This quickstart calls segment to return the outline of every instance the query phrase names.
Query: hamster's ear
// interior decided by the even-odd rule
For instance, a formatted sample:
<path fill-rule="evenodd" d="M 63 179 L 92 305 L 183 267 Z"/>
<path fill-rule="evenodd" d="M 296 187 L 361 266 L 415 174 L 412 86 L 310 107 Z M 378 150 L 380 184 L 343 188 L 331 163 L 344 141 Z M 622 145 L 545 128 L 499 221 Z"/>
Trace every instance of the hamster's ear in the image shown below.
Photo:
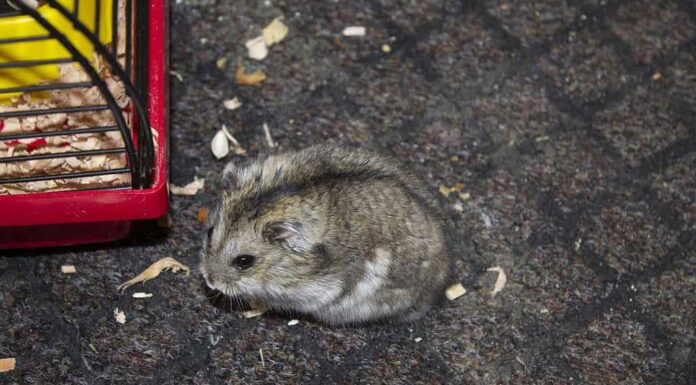
<path fill-rule="evenodd" d="M 291 219 L 268 223 L 263 231 L 263 235 L 266 240 L 272 243 L 276 242 L 286 249 L 298 253 L 304 253 L 310 251 L 312 247 L 311 243 L 308 238 L 308 235 L 303 226 L 298 220 Z"/>
<path fill-rule="evenodd" d="M 226 166 L 222 174 L 222 186 L 224 190 L 235 190 L 238 186 L 239 182 L 238 173 L 239 170 L 235 164 L 231 160 Z"/>

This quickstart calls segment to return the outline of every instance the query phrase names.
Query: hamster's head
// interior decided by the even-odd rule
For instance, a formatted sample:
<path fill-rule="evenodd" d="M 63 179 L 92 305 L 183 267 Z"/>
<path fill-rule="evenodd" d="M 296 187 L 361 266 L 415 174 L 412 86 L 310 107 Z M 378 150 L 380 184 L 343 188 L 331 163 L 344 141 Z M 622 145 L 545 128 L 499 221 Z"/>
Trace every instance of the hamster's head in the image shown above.
<path fill-rule="evenodd" d="M 301 198 L 285 193 L 266 193 L 253 186 L 232 185 L 228 183 L 218 206 L 210 215 L 202 253 L 200 268 L 208 286 L 230 296 L 275 301 L 287 300 L 322 274 L 322 266 L 326 266 L 326 251 L 317 240 L 317 222 L 310 213 L 303 213 L 299 204 Z"/>

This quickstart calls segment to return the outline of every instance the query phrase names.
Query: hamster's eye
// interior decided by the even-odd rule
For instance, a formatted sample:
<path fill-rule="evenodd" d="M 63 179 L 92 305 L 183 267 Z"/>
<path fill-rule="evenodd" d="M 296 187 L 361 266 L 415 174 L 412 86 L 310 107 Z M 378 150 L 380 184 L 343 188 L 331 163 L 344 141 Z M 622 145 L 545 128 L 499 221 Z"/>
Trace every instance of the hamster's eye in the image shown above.
<path fill-rule="evenodd" d="M 251 255 L 238 255 L 233 261 L 233 263 L 238 270 L 245 270 L 251 267 L 254 263 L 255 257 Z"/>

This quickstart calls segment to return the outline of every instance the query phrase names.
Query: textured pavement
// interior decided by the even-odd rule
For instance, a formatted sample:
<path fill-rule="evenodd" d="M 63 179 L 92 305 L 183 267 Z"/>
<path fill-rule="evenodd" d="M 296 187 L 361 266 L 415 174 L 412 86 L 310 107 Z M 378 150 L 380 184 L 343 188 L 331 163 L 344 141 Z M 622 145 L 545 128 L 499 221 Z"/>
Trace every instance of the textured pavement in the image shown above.
<path fill-rule="evenodd" d="M 173 227 L 167 232 L 140 225 L 130 239 L 115 244 L 8 254 L 0 258 L 0 357 L 17 357 L 17 369 L 0 375 L 0 383 L 19 384 L 685 384 L 696 377 L 696 7 L 693 1 L 362 1 L 199 1 L 171 1 L 171 67 L 183 76 L 183 83 L 172 76 L 171 180 L 181 186 L 197 176 L 206 178 L 205 191 L 194 197 L 172 197 Z M 208 141 L 224 122 L 252 156 L 266 148 L 262 126 L 265 122 L 282 150 L 325 141 L 362 144 L 397 156 L 423 176 L 453 220 L 458 273 L 469 293 L 413 324 L 344 328 L 325 327 L 304 320 L 292 327 L 282 314 L 245 320 L 223 303 L 208 300 L 201 275 L 165 275 L 129 290 L 153 292 L 148 301 L 118 295 L 114 287 L 161 257 L 170 256 L 196 267 L 203 229 L 196 217 L 199 208 L 212 206 L 224 161 L 214 160 Z M 245 56 L 244 42 L 279 15 L 284 15 L 291 32 L 261 63 L 243 59 L 248 68 L 264 70 L 269 78 L 257 87 L 234 85 L 235 62 Z M 500 265 L 508 275 L 503 291 L 491 298 L 495 275 L 485 269 Z M 339 32 L 348 25 L 366 25 L 366 37 L 344 38 Z M 438 187 L 459 184 L 468 195 L 438 195 Z M 244 106 L 234 112 L 223 109 L 221 102 L 238 95 Z M 123 326 L 112 318 L 115 306 L 127 313 Z M 76 275 L 60 274 L 62 264 L 77 265 Z M 219 70 L 215 61 L 226 56 L 228 66 Z"/>

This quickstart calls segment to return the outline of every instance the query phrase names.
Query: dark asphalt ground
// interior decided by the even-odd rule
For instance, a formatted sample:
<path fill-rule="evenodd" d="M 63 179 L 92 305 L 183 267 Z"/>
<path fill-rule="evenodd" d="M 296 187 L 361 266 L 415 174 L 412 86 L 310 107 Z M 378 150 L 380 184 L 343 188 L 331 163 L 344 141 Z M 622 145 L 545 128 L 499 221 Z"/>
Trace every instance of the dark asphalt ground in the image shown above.
<path fill-rule="evenodd" d="M 171 66 L 184 77 L 182 83 L 172 77 L 171 182 L 182 185 L 197 176 L 206 178 L 205 191 L 194 197 L 172 197 L 173 226 L 168 233 L 141 226 L 130 239 L 113 244 L 0 256 L 0 357 L 17 357 L 17 369 L 0 375 L 2 384 L 684 384 L 696 377 L 696 96 L 696 4 L 692 1 L 360 1 L 197 1 L 171 1 Z M 203 229 L 196 212 L 214 201 L 223 164 L 210 155 L 209 140 L 224 122 L 252 156 L 266 148 L 262 128 L 264 121 L 282 150 L 322 142 L 357 143 L 396 155 L 424 176 L 435 195 L 440 187 L 461 183 L 471 199 L 438 196 L 454 220 L 459 274 L 469 293 L 417 323 L 353 328 L 331 328 L 304 321 L 292 327 L 282 315 L 247 319 L 207 300 L 202 277 L 167 274 L 130 290 L 155 293 L 149 301 L 118 295 L 115 286 L 167 255 L 195 267 Z M 243 43 L 279 14 L 285 16 L 291 34 L 262 62 L 244 62 L 267 73 L 269 79 L 255 88 L 234 85 L 234 62 L 246 54 Z M 496 297 L 489 296 L 496 275 L 485 270 L 498 264 L 507 272 L 507 285 Z M 364 38 L 343 38 L 339 32 L 347 25 L 367 26 Z M 238 95 L 244 105 L 238 111 L 224 111 L 221 101 Z M 127 323 L 117 325 L 112 314 L 115 307 L 125 310 Z M 77 265 L 77 275 L 60 274 L 63 264 Z M 215 60 L 226 57 L 229 65 L 220 71 Z"/>

